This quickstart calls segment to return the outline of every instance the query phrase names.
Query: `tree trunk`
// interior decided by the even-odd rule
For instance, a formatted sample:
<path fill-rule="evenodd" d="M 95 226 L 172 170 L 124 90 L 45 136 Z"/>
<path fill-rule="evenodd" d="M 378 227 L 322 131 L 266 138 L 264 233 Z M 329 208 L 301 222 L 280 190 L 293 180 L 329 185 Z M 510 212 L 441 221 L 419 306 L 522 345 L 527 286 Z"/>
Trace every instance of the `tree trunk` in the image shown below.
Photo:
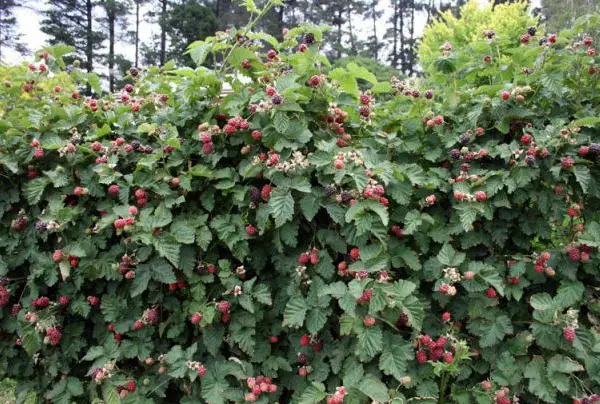
<path fill-rule="evenodd" d="M 376 8 L 378 0 L 373 0 L 371 4 L 371 8 L 373 25 L 373 57 L 376 61 L 378 58 L 378 49 L 377 26 L 377 21 Z"/>
<path fill-rule="evenodd" d="M 347 16 L 349 27 L 348 25 L 349 31 L 349 36 L 350 40 L 351 50 L 350 54 L 355 55 L 356 53 L 356 48 L 355 37 L 353 32 L 352 19 L 352 7 L 350 2 L 348 2 L 347 9 Z"/>
<path fill-rule="evenodd" d="M 115 7 L 114 0 L 111 0 L 108 5 L 107 12 L 107 17 L 109 32 L 109 49 L 108 60 L 109 82 L 109 90 L 111 93 L 114 91 L 115 79 L 114 69 L 115 61 L 115 51 L 114 47 L 115 43 Z"/>
<path fill-rule="evenodd" d="M 167 17 L 167 0 L 162 0 L 161 3 L 162 7 L 161 10 L 160 23 L 161 29 L 160 42 L 160 46 L 159 63 L 162 67 L 164 65 L 166 57 L 166 26 L 165 21 Z"/>
<path fill-rule="evenodd" d="M 86 57 L 87 59 L 86 64 L 86 68 L 89 73 L 93 70 L 93 29 L 92 25 L 93 19 L 93 7 L 92 0 L 86 0 L 86 18 L 87 22 L 86 33 Z"/>
<path fill-rule="evenodd" d="M 135 54 L 134 61 L 135 59 L 134 66 L 136 67 L 138 66 L 139 58 L 139 36 L 140 14 L 140 0 L 136 0 L 135 2 L 136 6 L 136 18 L 135 39 Z"/>
<path fill-rule="evenodd" d="M 413 49 L 415 45 L 414 30 L 415 6 L 415 0 L 411 0 L 410 4 L 411 8 L 411 14 L 410 27 L 409 31 L 410 35 L 409 49 L 406 55 L 407 70 L 411 75 L 414 71 L 414 54 Z"/>
<path fill-rule="evenodd" d="M 392 66 L 396 68 L 398 67 L 398 58 L 399 60 L 398 53 L 398 6 L 399 8 L 398 1 L 400 0 L 393 0 L 394 13 L 393 20 L 393 37 L 392 60 Z"/>
<path fill-rule="evenodd" d="M 405 71 L 405 63 L 404 50 L 405 46 L 404 41 L 404 22 L 403 13 L 399 10 L 398 12 L 399 16 L 399 20 L 400 24 L 399 29 L 399 33 L 398 33 L 400 41 L 399 46 L 399 51 L 400 67 L 403 72 Z"/>
<path fill-rule="evenodd" d="M 337 59 L 341 58 L 342 46 L 342 14 L 343 10 L 340 8 L 338 10 L 337 31 L 338 29 L 337 48 Z"/>

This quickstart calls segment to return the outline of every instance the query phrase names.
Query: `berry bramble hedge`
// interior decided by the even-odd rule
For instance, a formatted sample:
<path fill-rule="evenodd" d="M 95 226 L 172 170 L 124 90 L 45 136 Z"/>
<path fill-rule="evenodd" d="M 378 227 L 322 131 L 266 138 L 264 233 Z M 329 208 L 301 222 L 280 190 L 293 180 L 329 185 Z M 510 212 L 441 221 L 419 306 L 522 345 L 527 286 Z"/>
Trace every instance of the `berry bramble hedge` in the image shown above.
<path fill-rule="evenodd" d="M 305 25 L 285 32 L 283 42 L 251 29 L 275 0 L 260 9 L 247 2 L 252 18 L 248 26 L 194 43 L 189 51 L 199 68 L 156 67 L 130 71 L 129 82 L 119 93 L 88 98 L 86 91 L 101 93 L 98 77 L 63 63 L 68 47 L 45 49 L 29 67 L 2 68 L 4 85 L 0 92 L 0 374 L 18 380 L 18 401 L 33 392 L 40 403 L 227 403 L 231 402 L 330 403 L 561 403 L 598 401 L 600 389 L 600 192 L 600 61 L 588 33 L 600 28 L 598 15 L 580 19 L 569 32 L 541 34 L 542 28 L 524 26 L 497 39 L 493 25 L 458 49 L 446 36 L 423 79 L 383 82 L 355 64 L 333 70 L 318 50 L 324 45 L 320 28 Z M 223 81 L 229 82 L 234 91 L 223 97 Z M 437 39 L 424 34 L 429 48 Z"/>

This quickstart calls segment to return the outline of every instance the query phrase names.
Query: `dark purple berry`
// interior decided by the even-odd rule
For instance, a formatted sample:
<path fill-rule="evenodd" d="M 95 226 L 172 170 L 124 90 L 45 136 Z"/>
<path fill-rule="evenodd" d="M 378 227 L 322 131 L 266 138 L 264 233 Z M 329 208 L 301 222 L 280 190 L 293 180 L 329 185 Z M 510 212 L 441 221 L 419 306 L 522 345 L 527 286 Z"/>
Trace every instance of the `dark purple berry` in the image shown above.
<path fill-rule="evenodd" d="M 458 149 L 452 149 L 450 153 L 452 159 L 457 160 L 460 158 L 461 154 L 460 150 Z"/>
<path fill-rule="evenodd" d="M 331 196 L 336 193 L 336 188 L 333 186 L 332 186 L 329 185 L 324 187 L 324 192 L 326 196 Z"/>
<path fill-rule="evenodd" d="M 251 200 L 256 202 L 260 200 L 260 191 L 259 189 L 255 187 L 251 187 L 249 190 L 249 195 Z"/>
<path fill-rule="evenodd" d="M 469 136 L 465 134 L 461 134 L 459 138 L 459 142 L 463 145 L 467 144 L 469 141 Z"/>
<path fill-rule="evenodd" d="M 423 95 L 427 99 L 432 99 L 434 94 L 432 90 L 426 90 Z"/>
<path fill-rule="evenodd" d="M 137 140 L 133 140 L 131 143 L 131 145 L 134 150 L 138 150 L 139 149 L 141 145 L 139 141 Z"/>
<path fill-rule="evenodd" d="M 535 36 L 537 31 L 537 28 L 534 26 L 532 26 L 528 28 L 527 31 L 530 36 Z"/>
<path fill-rule="evenodd" d="M 600 153 L 600 144 L 591 144 L 589 149 L 590 153 L 594 154 L 595 155 L 599 155 Z"/>
<path fill-rule="evenodd" d="M 340 195 L 343 203 L 349 203 L 352 198 L 349 192 L 345 191 L 343 191 Z"/>
<path fill-rule="evenodd" d="M 279 95 L 274 95 L 271 100 L 274 105 L 278 105 L 282 104 L 283 100 L 281 96 Z"/>
<path fill-rule="evenodd" d="M 315 41 L 315 37 L 313 33 L 307 33 L 304 37 L 304 43 L 308 44 L 309 45 L 313 44 Z"/>
<path fill-rule="evenodd" d="M 528 166 L 533 166 L 536 162 L 536 158 L 534 156 L 528 155 L 525 157 L 525 161 Z"/>
<path fill-rule="evenodd" d="M 538 42 L 540 46 L 541 46 L 545 45 L 548 41 L 548 38 L 546 37 L 541 37 L 539 41 Z"/>
<path fill-rule="evenodd" d="M 37 221 L 35 224 L 35 229 L 39 232 L 43 232 L 47 230 L 47 223 L 46 223 L 42 221 Z"/>

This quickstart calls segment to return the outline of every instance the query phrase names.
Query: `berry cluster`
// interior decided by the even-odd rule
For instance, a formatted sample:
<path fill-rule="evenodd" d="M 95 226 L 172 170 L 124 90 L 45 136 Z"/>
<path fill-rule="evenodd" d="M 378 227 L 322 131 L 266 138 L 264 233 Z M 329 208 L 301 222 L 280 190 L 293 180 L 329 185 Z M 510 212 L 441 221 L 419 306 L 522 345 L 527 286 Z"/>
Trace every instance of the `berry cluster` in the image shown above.
<path fill-rule="evenodd" d="M 135 278 L 135 272 L 132 268 L 134 267 L 136 263 L 134 257 L 125 255 L 120 258 L 120 261 L 118 267 L 119 271 L 126 279 L 130 280 Z"/>
<path fill-rule="evenodd" d="M 440 336 L 435 342 L 430 335 L 421 335 L 417 341 L 417 348 L 416 357 L 417 363 L 421 365 L 426 363 L 428 361 L 437 361 L 441 359 L 446 363 L 450 364 L 454 362 L 454 357 L 451 346 L 449 350 L 445 350 L 446 346 L 448 343 L 448 338 L 444 336 Z"/>
<path fill-rule="evenodd" d="M 344 386 L 338 386 L 340 387 L 336 387 L 336 391 L 334 394 L 327 397 L 327 404 L 339 404 L 343 403 L 345 395 L 347 394 L 346 390 Z"/>
<path fill-rule="evenodd" d="M 117 386 L 116 389 L 121 399 L 125 399 L 129 393 L 132 393 L 136 391 L 137 385 L 135 380 L 130 380 L 123 386 Z"/>
<path fill-rule="evenodd" d="M 591 404 L 595 403 L 600 402 L 600 395 L 598 394 L 591 394 L 593 395 L 586 396 L 582 398 L 573 398 L 572 403 L 573 404 Z"/>
<path fill-rule="evenodd" d="M 218 302 L 216 306 L 218 311 L 221 313 L 221 322 L 226 323 L 224 324 L 229 323 L 230 319 L 230 313 L 231 305 L 228 301 L 224 300 Z"/>
<path fill-rule="evenodd" d="M 170 283 L 168 286 L 169 293 L 170 292 L 174 292 L 178 290 L 182 290 L 186 288 L 186 282 L 183 280 L 179 280 L 176 282 Z"/>
<path fill-rule="evenodd" d="M 159 320 L 159 312 L 158 308 L 154 307 L 153 308 L 149 308 L 144 311 L 142 315 L 141 319 L 136 320 L 133 325 L 133 330 L 138 330 L 142 329 L 146 325 L 154 325 L 158 324 Z"/>
<path fill-rule="evenodd" d="M 110 362 L 105 364 L 102 368 L 95 368 L 91 373 L 91 377 L 93 381 L 97 384 L 101 384 L 104 380 L 109 379 L 113 376 L 112 372 L 115 366 L 114 362 Z"/>
<path fill-rule="evenodd" d="M 585 263 L 589 262 L 591 258 L 590 254 L 592 250 L 592 247 L 582 244 L 578 245 L 574 244 L 567 248 L 568 257 L 570 261 L 575 262 L 580 262 Z"/>
<path fill-rule="evenodd" d="M 372 105 L 374 102 L 374 97 L 368 92 L 364 92 L 360 97 L 360 102 L 361 106 L 359 108 L 359 115 L 364 119 L 368 119 L 371 117 L 372 113 Z"/>
<path fill-rule="evenodd" d="M 453 195 L 453 196 L 455 200 L 463 202 L 463 201 L 470 202 L 483 202 L 487 201 L 488 197 L 486 192 L 484 191 L 477 191 L 473 194 L 467 194 L 460 191 L 455 191 Z"/>
<path fill-rule="evenodd" d="M 580 147 L 578 152 L 579 156 L 590 159 L 599 157 L 600 155 L 600 144 L 594 143 L 587 146 L 588 145 L 583 145 Z"/>
<path fill-rule="evenodd" d="M 273 383 L 270 377 L 260 375 L 256 377 L 248 377 L 246 381 L 247 385 L 250 390 L 251 391 L 244 394 L 244 399 L 249 402 L 254 402 L 258 400 L 261 394 L 266 393 L 276 393 L 278 389 L 277 385 Z"/>
<path fill-rule="evenodd" d="M 190 369 L 196 371 L 199 377 L 203 377 L 207 373 L 207 369 L 203 363 L 195 361 L 187 361 L 186 364 L 189 370 Z"/>
<path fill-rule="evenodd" d="M 56 327 L 49 327 L 46 331 L 46 335 L 44 338 L 44 342 L 45 344 L 49 344 L 53 346 L 59 345 L 62 337 L 61 328 L 60 326 Z"/>
<path fill-rule="evenodd" d="M 278 163 L 275 168 L 279 172 L 289 173 L 292 172 L 296 172 L 309 167 L 310 163 L 304 154 L 300 151 L 294 151 L 290 159 L 286 161 Z"/>
<path fill-rule="evenodd" d="M 10 290 L 7 289 L 4 285 L 0 285 L 0 307 L 2 307 L 6 306 L 9 302 L 10 294 Z"/>
<path fill-rule="evenodd" d="M 510 404 L 513 402 L 510 397 L 507 396 L 510 394 L 510 389 L 507 387 L 502 387 L 501 389 L 495 392 L 495 404 Z"/>
<path fill-rule="evenodd" d="M 549 268 L 547 264 L 550 259 L 551 259 L 551 255 L 549 252 L 545 251 L 540 254 L 540 256 L 536 258 L 535 262 L 534 267 L 535 272 L 540 273 L 546 272 L 549 276 L 554 274 L 554 269 L 550 267 Z"/>
<path fill-rule="evenodd" d="M 314 88 L 318 87 L 326 82 L 326 76 L 323 74 L 319 75 L 315 75 L 311 76 L 307 82 L 307 85 Z"/>
<path fill-rule="evenodd" d="M 229 119 L 223 129 L 223 132 L 227 135 L 231 135 L 241 130 L 249 130 L 249 122 L 240 116 L 236 116 L 236 117 Z"/>
<path fill-rule="evenodd" d="M 370 178 L 366 186 L 363 191 L 363 196 L 368 199 L 372 199 L 377 201 L 383 205 L 388 207 L 389 202 L 387 198 L 384 197 L 385 191 L 384 187 L 380 184 L 374 179 Z"/>
<path fill-rule="evenodd" d="M 275 88 L 271 86 L 267 86 L 265 90 L 266 95 L 270 98 L 270 100 L 271 104 L 277 106 L 277 105 L 281 105 L 283 102 L 283 97 L 279 94 Z"/>
<path fill-rule="evenodd" d="M 36 298 L 31 301 L 31 307 L 36 308 L 45 308 L 49 306 L 50 302 L 49 298 L 45 296 L 41 296 L 41 297 Z"/>
<path fill-rule="evenodd" d="M 329 129 L 341 136 L 337 140 L 337 145 L 340 147 L 347 147 L 348 143 L 351 139 L 351 135 L 345 133 L 345 130 L 343 125 L 348 117 L 348 113 L 344 111 L 335 104 L 331 103 L 329 107 L 328 115 L 322 115 L 321 119 L 326 122 Z"/>
<path fill-rule="evenodd" d="M 424 124 L 429 128 L 432 128 L 436 126 L 440 126 L 444 124 L 445 121 L 443 116 L 442 115 L 438 115 L 434 116 L 433 112 L 430 111 L 429 113 L 425 115 L 422 119 Z"/>
<path fill-rule="evenodd" d="M 356 165 L 362 166 L 364 163 L 362 157 L 360 153 L 355 151 L 350 152 L 339 152 L 336 156 L 333 162 L 334 169 L 344 169 L 347 163 L 352 162 Z"/>
<path fill-rule="evenodd" d="M 142 188 L 139 188 L 135 190 L 134 195 L 136 199 L 136 204 L 139 208 L 144 207 L 147 203 L 147 195 L 146 191 Z M 129 213 L 132 214 L 131 210 Z"/>

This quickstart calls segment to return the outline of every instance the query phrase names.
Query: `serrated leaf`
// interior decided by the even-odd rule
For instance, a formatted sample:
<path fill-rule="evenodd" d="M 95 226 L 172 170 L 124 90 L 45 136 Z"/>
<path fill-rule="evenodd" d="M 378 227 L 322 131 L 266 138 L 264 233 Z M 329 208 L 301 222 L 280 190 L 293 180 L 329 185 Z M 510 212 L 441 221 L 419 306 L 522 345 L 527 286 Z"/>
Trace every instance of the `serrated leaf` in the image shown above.
<path fill-rule="evenodd" d="M 513 331 L 513 327 L 511 322 L 507 315 L 501 315 L 494 318 L 490 323 L 483 327 L 481 334 L 480 343 L 481 347 L 490 347 L 503 340 L 503 339 L 507 334 L 511 334 Z"/>
<path fill-rule="evenodd" d="M 583 192 L 587 193 L 591 180 L 591 174 L 589 168 L 585 166 L 581 165 L 574 165 L 573 172 L 577 181 L 581 187 Z"/>
<path fill-rule="evenodd" d="M 274 218 L 276 227 L 281 227 L 285 223 L 292 220 L 294 212 L 294 199 L 289 191 L 282 191 L 277 188 L 272 192 L 269 202 L 269 207 L 271 215 Z"/>
<path fill-rule="evenodd" d="M 385 332 L 384 336 L 383 347 L 379 362 L 379 368 L 387 375 L 392 376 L 399 381 L 402 377 L 406 376 L 408 361 L 412 359 L 414 350 L 409 340 L 405 340 L 400 336 Z"/>
<path fill-rule="evenodd" d="M 378 326 L 374 326 L 372 327 L 360 327 L 357 331 L 358 342 L 357 349 L 357 353 L 362 355 L 363 354 L 369 357 L 373 357 L 381 351 L 383 346 L 383 334 L 381 328 Z"/>
<path fill-rule="evenodd" d="M 461 252 L 457 252 L 450 244 L 444 244 L 440 250 L 437 256 L 438 261 L 442 264 L 448 266 L 452 267 L 456 267 L 460 265 L 465 260 L 466 254 Z"/>
<path fill-rule="evenodd" d="M 298 404 L 317 404 L 322 402 L 326 397 L 327 395 L 324 384 L 320 383 L 313 382 L 312 384 L 305 389 L 300 397 Z"/>
<path fill-rule="evenodd" d="M 291 298 L 286 305 L 284 312 L 284 317 L 283 326 L 300 328 L 304 322 L 306 315 L 307 309 L 308 309 L 306 301 L 302 296 L 296 295 Z"/>
<path fill-rule="evenodd" d="M 38 203 L 40 200 L 47 185 L 49 185 L 51 181 L 47 178 L 43 177 L 41 178 L 37 178 L 27 182 L 23 187 L 23 193 L 29 204 L 33 205 Z"/>
<path fill-rule="evenodd" d="M 371 374 L 366 374 L 361 380 L 357 388 L 364 394 L 373 400 L 381 402 L 388 402 L 390 398 L 389 397 L 388 390 L 385 384 L 375 376 Z"/>

